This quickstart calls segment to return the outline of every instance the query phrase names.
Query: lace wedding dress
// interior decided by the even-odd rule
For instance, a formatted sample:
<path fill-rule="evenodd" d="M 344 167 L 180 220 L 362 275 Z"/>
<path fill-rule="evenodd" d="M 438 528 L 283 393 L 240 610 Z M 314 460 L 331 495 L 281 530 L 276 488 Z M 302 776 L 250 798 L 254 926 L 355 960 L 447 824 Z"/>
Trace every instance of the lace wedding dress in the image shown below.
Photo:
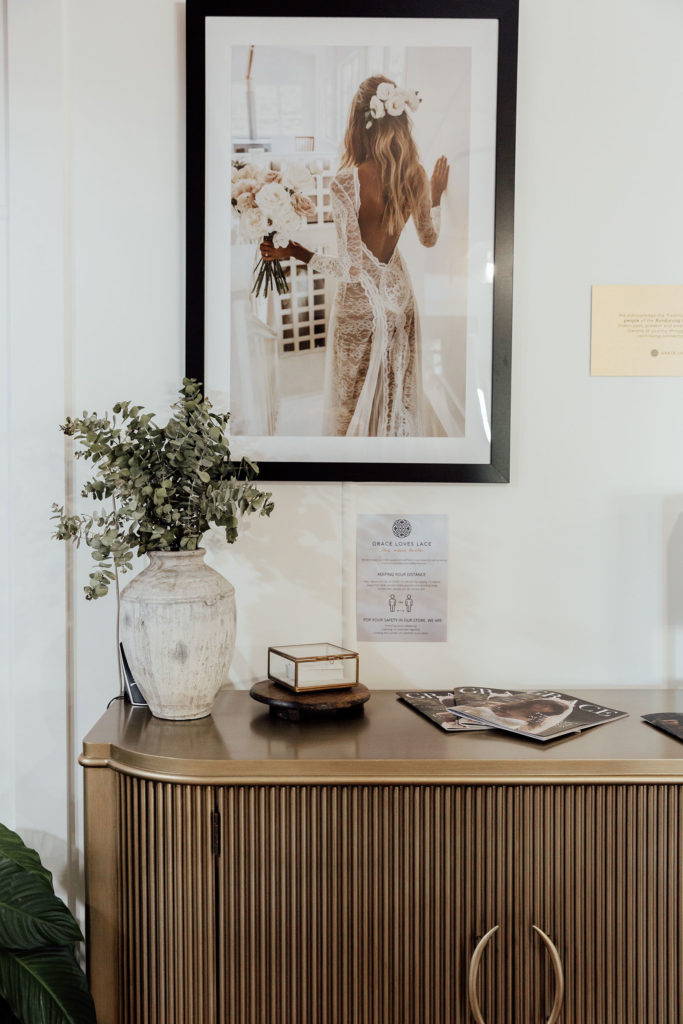
<path fill-rule="evenodd" d="M 362 241 L 358 220 L 360 190 L 357 168 L 345 168 L 338 173 L 331 184 L 331 206 L 337 234 L 337 256 L 315 254 L 310 261 L 309 267 L 325 276 L 333 276 L 339 283 L 330 318 L 325 375 L 325 395 L 324 434 L 341 436 L 422 436 L 424 427 L 419 317 L 408 271 L 397 247 L 387 263 L 381 262 Z M 431 208 L 428 190 L 420 207 L 413 215 L 419 239 L 426 246 L 434 246 L 439 235 L 439 208 Z"/>

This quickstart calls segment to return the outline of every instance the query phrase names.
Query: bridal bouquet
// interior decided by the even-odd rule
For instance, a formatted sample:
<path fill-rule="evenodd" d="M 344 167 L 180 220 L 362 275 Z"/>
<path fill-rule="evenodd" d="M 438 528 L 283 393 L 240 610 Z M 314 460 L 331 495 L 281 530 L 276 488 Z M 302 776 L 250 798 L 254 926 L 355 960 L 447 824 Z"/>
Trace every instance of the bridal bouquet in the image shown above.
<path fill-rule="evenodd" d="M 315 211 L 314 205 L 307 195 L 315 190 L 314 180 L 307 166 L 300 164 L 285 165 L 281 171 L 267 170 L 251 163 L 232 161 L 231 194 L 232 207 L 239 220 L 240 234 L 245 241 L 258 243 L 269 241 L 278 248 L 286 248 L 298 230 L 306 225 L 306 218 Z M 267 262 L 261 258 L 255 266 L 253 294 L 266 296 L 274 287 L 280 295 L 290 290 L 281 263 L 276 260 Z"/>

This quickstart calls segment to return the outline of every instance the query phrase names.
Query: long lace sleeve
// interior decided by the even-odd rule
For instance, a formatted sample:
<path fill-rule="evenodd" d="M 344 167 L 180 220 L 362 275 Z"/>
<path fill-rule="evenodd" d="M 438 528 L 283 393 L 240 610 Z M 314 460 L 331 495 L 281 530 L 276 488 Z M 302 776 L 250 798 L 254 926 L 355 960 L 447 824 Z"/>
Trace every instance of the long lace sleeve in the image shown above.
<path fill-rule="evenodd" d="M 362 244 L 356 209 L 354 180 L 352 171 L 341 171 L 333 180 L 330 187 L 331 207 L 337 235 L 337 256 L 332 256 L 315 253 L 308 264 L 311 268 L 324 276 L 334 277 L 343 283 L 359 282 L 362 265 Z"/>
<path fill-rule="evenodd" d="M 413 213 L 413 218 L 420 243 L 426 247 L 433 247 L 438 240 L 440 229 L 440 206 L 431 206 L 431 193 L 428 180 L 425 174 L 425 185 L 419 203 Z"/>

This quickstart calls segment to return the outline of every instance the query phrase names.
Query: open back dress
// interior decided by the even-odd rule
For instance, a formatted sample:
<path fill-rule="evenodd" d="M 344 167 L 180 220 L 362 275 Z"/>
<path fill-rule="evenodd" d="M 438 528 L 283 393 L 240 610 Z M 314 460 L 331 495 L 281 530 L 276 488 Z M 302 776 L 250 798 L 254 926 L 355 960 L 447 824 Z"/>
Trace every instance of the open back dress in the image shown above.
<path fill-rule="evenodd" d="M 341 169 L 331 183 L 331 205 L 337 236 L 337 256 L 314 254 L 309 265 L 314 271 L 339 281 L 330 319 L 325 375 L 324 434 L 340 436 L 422 436 L 424 431 L 419 317 L 408 271 L 397 246 L 387 263 L 380 261 L 363 242 L 359 226 L 360 192 L 358 168 Z M 431 208 L 428 186 L 418 208 L 411 213 L 422 245 L 430 247 L 437 242 L 439 230 L 439 207 Z"/>

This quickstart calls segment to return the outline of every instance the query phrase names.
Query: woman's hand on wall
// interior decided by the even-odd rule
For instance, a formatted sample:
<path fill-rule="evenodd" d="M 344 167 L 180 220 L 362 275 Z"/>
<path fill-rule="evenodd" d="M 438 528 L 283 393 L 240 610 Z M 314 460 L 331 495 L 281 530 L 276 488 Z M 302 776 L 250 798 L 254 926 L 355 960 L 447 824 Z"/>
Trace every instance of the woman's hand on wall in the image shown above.
<path fill-rule="evenodd" d="M 442 155 L 437 159 L 431 178 L 431 190 L 432 206 L 438 206 L 443 193 L 447 187 L 450 168 L 446 157 Z"/>

